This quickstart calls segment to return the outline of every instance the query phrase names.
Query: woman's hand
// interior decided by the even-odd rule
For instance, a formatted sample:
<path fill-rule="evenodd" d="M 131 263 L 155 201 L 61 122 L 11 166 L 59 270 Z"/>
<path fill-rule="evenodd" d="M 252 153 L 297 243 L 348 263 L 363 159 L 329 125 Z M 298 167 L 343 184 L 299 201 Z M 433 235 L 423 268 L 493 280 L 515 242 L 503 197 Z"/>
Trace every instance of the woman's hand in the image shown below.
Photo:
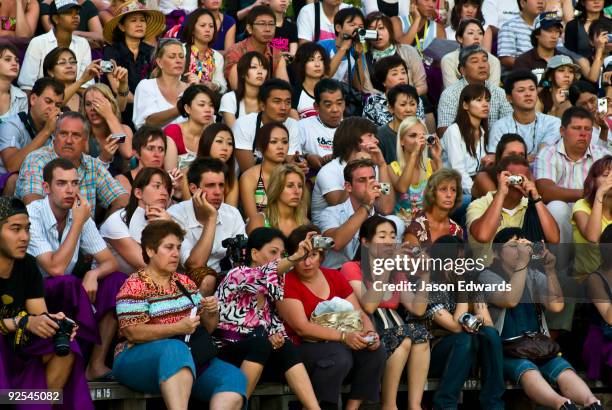
<path fill-rule="evenodd" d="M 190 73 L 185 76 L 185 82 L 189 85 L 197 84 L 201 82 L 200 81 L 198 77 L 195 73 Z"/>
<path fill-rule="evenodd" d="M 371 330 L 366 333 L 366 334 L 361 336 L 368 338 L 373 341 L 371 341 L 367 342 L 367 349 L 373 351 L 379 348 L 381 343 L 380 337 L 375 331 Z"/>
<path fill-rule="evenodd" d="M 421 18 L 422 20 L 422 16 L 420 13 L 416 4 L 416 2 L 412 2 L 410 6 L 410 10 L 409 12 L 414 24 L 414 22 L 420 22 Z"/>
<path fill-rule="evenodd" d="M 182 182 L 184 175 L 178 168 L 175 168 L 168 172 L 172 182 L 172 188 L 173 192 L 182 192 Z"/>
<path fill-rule="evenodd" d="M 595 39 L 594 44 L 594 48 L 597 50 L 605 50 L 605 48 L 608 43 L 608 32 L 606 31 L 602 31 Z"/>
<path fill-rule="evenodd" d="M 612 189 L 612 174 L 610 174 L 601 184 L 598 188 L 596 192 L 596 202 L 603 203 L 607 193 Z"/>
<path fill-rule="evenodd" d="M 111 118 L 116 116 L 114 112 L 113 113 L 113 108 L 110 102 L 107 98 L 98 96 L 93 98 L 92 104 L 95 111 L 107 121 Z"/>
<path fill-rule="evenodd" d="M 480 161 L 481 167 L 481 169 L 486 168 L 493 165 L 495 162 L 495 155 L 493 154 L 486 154 L 486 155 L 482 157 Z"/>
<path fill-rule="evenodd" d="M 371 159 L 378 167 L 382 167 L 386 166 L 386 162 L 383 154 L 377 143 L 374 142 L 366 144 L 363 144 L 359 147 L 364 151 L 371 155 Z"/>
<path fill-rule="evenodd" d="M 268 337 L 269 340 L 272 345 L 274 350 L 281 348 L 284 344 L 285 343 L 285 339 L 282 333 L 276 333 Z"/>
<path fill-rule="evenodd" d="M 433 158 L 437 160 L 441 160 L 441 158 L 442 150 L 440 140 L 436 134 L 431 134 L 434 138 L 434 144 L 429 145 L 429 150 Z"/>
<path fill-rule="evenodd" d="M 473 334 L 479 333 L 478 332 L 472 329 L 465 324 L 461 323 L 461 325 L 463 329 L 466 333 Z M 481 323 L 484 323 L 484 317 L 483 319 L 482 315 L 473 315 L 476 317 L 480 320 Z"/>
<path fill-rule="evenodd" d="M 184 335 L 193 334 L 197 328 L 200 324 L 200 316 L 196 315 L 195 317 L 191 317 L 187 316 L 175 324 L 176 328 L 177 335 Z"/>
<path fill-rule="evenodd" d="M 116 152 L 119 146 L 118 139 L 111 137 L 113 136 L 109 136 L 105 139 L 105 143 L 100 147 L 100 151 L 99 159 L 105 163 L 109 163 L 113 161 L 115 152 Z"/>
<path fill-rule="evenodd" d="M 205 312 L 210 315 L 214 315 L 218 314 L 219 310 L 218 301 L 216 297 L 214 296 L 211 296 L 203 298 L 202 305 L 203 307 Z"/>
<path fill-rule="evenodd" d="M 306 258 L 313 250 L 312 239 L 313 236 L 317 235 L 317 232 L 313 231 L 308 233 L 305 239 L 299 243 L 297 251 L 287 259 L 291 262 L 296 262 Z"/>
<path fill-rule="evenodd" d="M 120 90 L 124 90 L 128 89 L 128 70 L 125 68 L 117 65 L 116 61 L 111 59 L 114 68 L 112 72 L 107 75 L 113 78 L 118 81 Z"/>
<path fill-rule="evenodd" d="M 345 343 L 350 349 L 355 350 L 361 350 L 367 347 L 368 347 L 367 343 L 363 338 L 359 332 L 353 332 L 346 334 L 346 339 Z"/>
<path fill-rule="evenodd" d="M 84 84 L 93 79 L 94 78 L 98 78 L 101 76 L 102 72 L 100 65 L 100 59 L 96 59 L 98 60 L 94 60 L 87 66 L 78 82 Z"/>
<path fill-rule="evenodd" d="M 172 220 L 171 214 L 170 216 L 165 209 L 155 206 L 148 206 L 148 204 L 145 208 L 145 219 L 149 221 L 158 220 Z"/>
<path fill-rule="evenodd" d="M 567 101 L 569 93 L 569 90 L 565 88 L 558 88 L 556 91 L 551 93 L 552 98 L 553 102 L 553 106 L 559 107 Z"/>

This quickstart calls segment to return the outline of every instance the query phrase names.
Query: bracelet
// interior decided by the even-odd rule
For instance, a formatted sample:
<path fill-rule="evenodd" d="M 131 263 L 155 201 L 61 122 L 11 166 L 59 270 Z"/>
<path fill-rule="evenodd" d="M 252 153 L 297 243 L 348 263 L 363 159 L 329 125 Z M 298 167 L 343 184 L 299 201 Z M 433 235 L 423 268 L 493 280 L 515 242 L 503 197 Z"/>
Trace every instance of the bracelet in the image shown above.
<path fill-rule="evenodd" d="M 129 89 L 123 92 L 121 91 L 116 92 L 118 93 L 116 94 L 120 97 L 126 97 L 128 96 L 130 91 L 129 90 Z"/>
<path fill-rule="evenodd" d="M 6 325 L 4 321 L 4 319 L 0 319 L 0 334 L 6 335 L 6 334 L 10 333 L 10 331 Z"/>
<path fill-rule="evenodd" d="M 526 269 L 527 267 L 528 269 L 529 264 L 526 265 L 522 268 L 514 270 L 515 273 L 519 272 Z"/>
<path fill-rule="evenodd" d="M 372 206 L 370 205 L 365 204 L 361 204 L 361 208 L 362 206 L 366 211 L 368 215 L 369 215 L 372 209 Z"/>
<path fill-rule="evenodd" d="M 345 331 L 342 331 L 341 333 L 340 342 L 344 344 L 346 344 L 347 335 Z"/>

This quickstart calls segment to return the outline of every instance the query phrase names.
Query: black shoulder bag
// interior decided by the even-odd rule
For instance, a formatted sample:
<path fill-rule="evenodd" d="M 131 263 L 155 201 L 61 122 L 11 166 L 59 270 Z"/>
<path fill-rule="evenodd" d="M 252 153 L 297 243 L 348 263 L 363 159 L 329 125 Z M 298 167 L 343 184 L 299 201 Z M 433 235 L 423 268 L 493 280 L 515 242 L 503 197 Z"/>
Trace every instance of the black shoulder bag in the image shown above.
<path fill-rule="evenodd" d="M 315 1 L 314 4 L 314 37 L 313 41 L 317 43 L 320 39 L 320 10 L 320 6 L 319 1 Z"/>
<path fill-rule="evenodd" d="M 351 63 L 351 49 L 347 53 L 348 79 L 348 83 L 340 82 L 342 87 L 345 100 L 345 109 L 344 116 L 345 118 L 353 116 L 362 116 L 363 112 L 363 95 L 353 87 L 353 79 Z M 359 73 L 357 67 L 355 67 L 358 77 Z M 358 64 L 357 59 L 356 62 Z"/>

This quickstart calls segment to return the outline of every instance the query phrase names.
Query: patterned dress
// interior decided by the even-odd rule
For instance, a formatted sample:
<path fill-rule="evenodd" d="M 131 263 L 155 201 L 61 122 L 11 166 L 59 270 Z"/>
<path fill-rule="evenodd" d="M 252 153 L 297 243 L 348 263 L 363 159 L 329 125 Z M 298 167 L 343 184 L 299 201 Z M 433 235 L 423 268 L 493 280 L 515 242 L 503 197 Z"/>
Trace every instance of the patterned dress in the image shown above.
<path fill-rule="evenodd" d="M 424 210 L 420 210 L 415 214 L 411 223 L 407 228 L 406 233 L 409 233 L 415 236 L 419 241 L 422 247 L 427 248 L 431 247 L 432 245 L 429 223 L 426 214 Z M 463 229 L 456 222 L 449 218 L 449 230 L 448 234 L 463 239 Z"/>

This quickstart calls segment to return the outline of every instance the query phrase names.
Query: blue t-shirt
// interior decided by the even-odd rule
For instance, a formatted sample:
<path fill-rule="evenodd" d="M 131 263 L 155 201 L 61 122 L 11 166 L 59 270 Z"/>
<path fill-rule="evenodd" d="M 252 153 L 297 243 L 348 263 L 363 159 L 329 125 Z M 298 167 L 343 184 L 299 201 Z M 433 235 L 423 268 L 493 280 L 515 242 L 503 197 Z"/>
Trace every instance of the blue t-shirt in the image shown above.
<path fill-rule="evenodd" d="M 344 82 L 348 81 L 347 71 L 348 69 L 348 63 L 347 56 L 345 55 L 332 78 L 339 81 Z M 336 41 L 335 39 L 329 39 L 325 40 L 322 40 L 318 42 L 326 51 L 328 56 L 330 60 L 334 57 L 337 52 Z M 350 62 L 351 66 L 351 74 L 354 75 L 355 65 L 354 50 L 352 47 L 350 51 L 351 58 Z"/>

